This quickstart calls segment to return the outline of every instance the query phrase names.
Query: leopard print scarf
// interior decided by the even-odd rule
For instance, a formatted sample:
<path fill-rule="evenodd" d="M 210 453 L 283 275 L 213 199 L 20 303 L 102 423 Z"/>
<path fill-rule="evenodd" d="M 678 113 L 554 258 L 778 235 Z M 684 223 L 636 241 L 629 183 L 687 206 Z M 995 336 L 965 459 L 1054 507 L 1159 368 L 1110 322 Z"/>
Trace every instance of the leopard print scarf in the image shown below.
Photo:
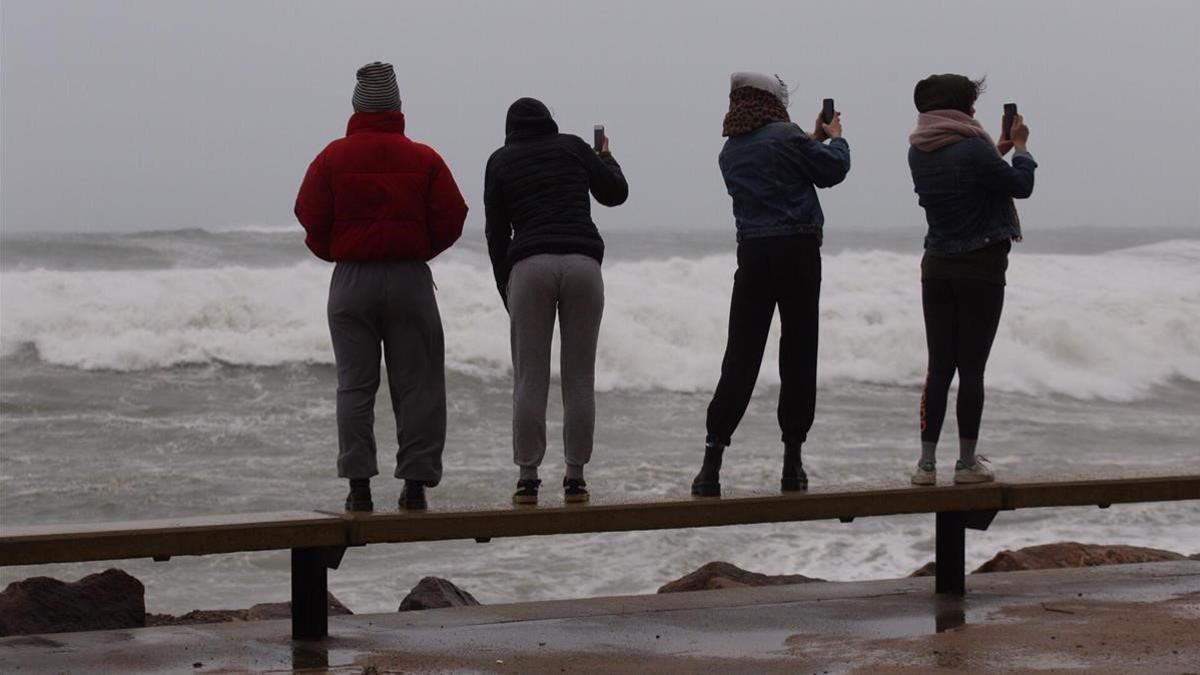
<path fill-rule="evenodd" d="M 769 123 L 790 121 L 786 108 L 776 96 L 761 89 L 750 87 L 740 87 L 730 92 L 730 105 L 729 110 L 724 118 L 722 136 L 729 137 L 750 133 Z"/>

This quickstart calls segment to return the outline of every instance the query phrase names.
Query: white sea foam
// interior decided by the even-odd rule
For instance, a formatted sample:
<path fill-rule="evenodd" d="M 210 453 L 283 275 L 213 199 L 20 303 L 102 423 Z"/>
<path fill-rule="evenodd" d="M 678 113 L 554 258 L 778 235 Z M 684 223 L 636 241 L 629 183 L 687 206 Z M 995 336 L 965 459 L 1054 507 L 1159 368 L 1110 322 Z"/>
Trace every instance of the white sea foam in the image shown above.
<path fill-rule="evenodd" d="M 23 270 L 0 273 L 0 349 L 6 356 L 29 344 L 48 363 L 88 369 L 136 370 L 215 362 L 254 366 L 333 362 L 324 311 L 330 268 L 314 261 L 267 270 L 239 267 L 174 270 L 69 271 Z M 1200 382 L 1200 241 L 1183 240 L 1088 256 L 1015 254 L 1010 268 L 1005 313 L 989 367 L 989 386 L 997 390 L 1131 401 L 1175 377 Z M 726 255 L 701 258 L 609 263 L 605 265 L 606 305 L 597 370 L 597 387 L 702 391 L 714 385 L 724 345 L 734 257 Z M 917 263 L 913 256 L 882 251 L 849 251 L 825 257 L 821 318 L 820 376 L 825 383 L 847 380 L 911 386 L 923 378 L 925 359 Z M 450 368 L 474 376 L 502 378 L 509 372 L 507 317 L 496 294 L 486 257 L 460 250 L 433 264 Z M 777 326 L 772 336 L 759 382 L 776 384 Z"/>

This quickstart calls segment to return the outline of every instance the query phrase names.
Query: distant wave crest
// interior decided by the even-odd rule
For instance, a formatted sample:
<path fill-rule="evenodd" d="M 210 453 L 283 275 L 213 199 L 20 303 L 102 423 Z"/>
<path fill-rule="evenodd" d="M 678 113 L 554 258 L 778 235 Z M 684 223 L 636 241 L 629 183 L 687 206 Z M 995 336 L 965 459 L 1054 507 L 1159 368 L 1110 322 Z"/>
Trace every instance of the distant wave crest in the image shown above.
<path fill-rule="evenodd" d="M 45 362 L 69 367 L 131 371 L 216 362 L 249 366 L 273 366 L 288 363 L 333 363 L 324 310 L 330 268 L 313 261 L 285 267 L 94 271 L 24 270 L 0 273 L 0 350 L 7 357 L 30 345 Z M 1004 391 L 1132 401 L 1173 378 L 1200 380 L 1200 241 L 1184 240 L 1091 256 L 1014 254 L 1010 269 L 1005 312 L 988 371 L 989 387 Z M 597 369 L 597 387 L 705 391 L 715 385 L 725 340 L 734 257 L 726 255 L 606 264 L 606 304 Z M 923 379 L 925 359 L 917 261 L 913 256 L 879 251 L 849 251 L 825 257 L 821 317 L 820 377 L 825 384 L 842 380 L 915 386 Z M 486 258 L 468 251 L 454 252 L 433 265 L 445 330 L 448 368 L 485 378 L 505 378 L 510 372 L 507 316 L 499 302 Z M 771 337 L 760 381 L 777 384 L 777 326 Z"/>

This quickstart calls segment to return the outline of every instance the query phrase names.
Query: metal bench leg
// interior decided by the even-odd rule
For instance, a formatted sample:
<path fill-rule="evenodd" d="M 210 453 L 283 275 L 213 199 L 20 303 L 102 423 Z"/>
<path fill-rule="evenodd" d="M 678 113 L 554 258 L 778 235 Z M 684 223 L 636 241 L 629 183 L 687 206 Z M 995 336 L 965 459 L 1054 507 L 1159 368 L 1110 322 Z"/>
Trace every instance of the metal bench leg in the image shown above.
<path fill-rule="evenodd" d="M 292 580 L 291 599 L 293 640 L 318 640 L 328 635 L 327 568 L 336 569 L 345 551 L 345 547 L 319 548 L 297 548 L 291 550 Z"/>
<path fill-rule="evenodd" d="M 952 512 L 937 512 L 936 517 L 936 528 L 935 587 L 936 593 L 963 596 L 965 592 L 965 529 L 987 530 L 997 513 L 996 511 L 956 511 Z"/>
<path fill-rule="evenodd" d="M 965 525 L 963 512 L 937 512 L 936 517 L 935 591 L 939 594 L 963 595 L 965 591 Z"/>

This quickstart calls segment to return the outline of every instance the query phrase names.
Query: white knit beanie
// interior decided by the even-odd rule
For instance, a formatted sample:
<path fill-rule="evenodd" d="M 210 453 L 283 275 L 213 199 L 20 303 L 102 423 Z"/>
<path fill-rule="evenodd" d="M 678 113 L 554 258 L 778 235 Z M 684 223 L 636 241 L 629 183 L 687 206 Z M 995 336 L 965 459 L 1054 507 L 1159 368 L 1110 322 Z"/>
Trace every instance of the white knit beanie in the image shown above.
<path fill-rule="evenodd" d="M 743 87 L 751 87 L 765 91 L 776 96 L 786 108 L 789 102 L 789 92 L 785 83 L 779 76 L 753 72 L 736 72 L 731 75 L 731 91 Z"/>

